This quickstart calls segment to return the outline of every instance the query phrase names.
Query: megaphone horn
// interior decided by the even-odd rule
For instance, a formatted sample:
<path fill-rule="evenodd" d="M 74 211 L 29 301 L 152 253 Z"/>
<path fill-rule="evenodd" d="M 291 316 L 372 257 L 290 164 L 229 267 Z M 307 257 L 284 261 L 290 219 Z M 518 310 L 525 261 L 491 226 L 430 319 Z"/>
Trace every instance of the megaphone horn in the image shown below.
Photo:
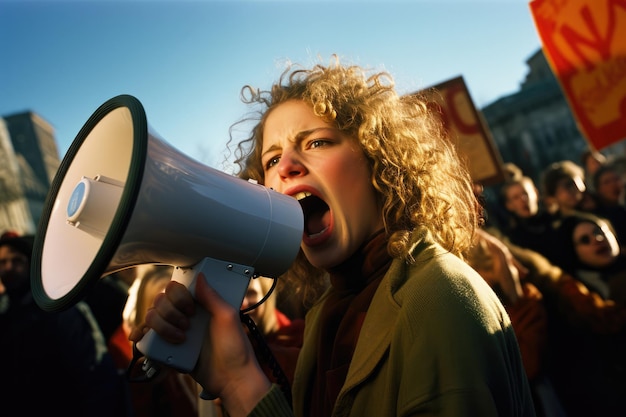
<path fill-rule="evenodd" d="M 179 152 L 150 130 L 143 107 L 137 99 L 129 95 L 119 95 L 102 104 L 86 122 L 64 157 L 48 194 L 35 238 L 31 268 L 32 291 L 38 305 L 47 312 L 64 310 L 82 299 L 98 279 L 116 271 L 143 264 L 164 264 L 189 269 L 207 257 L 252 268 L 257 275 L 277 277 L 287 270 L 297 255 L 301 241 L 304 221 L 301 208 L 296 200 L 258 184 L 247 181 L 206 166 Z"/>

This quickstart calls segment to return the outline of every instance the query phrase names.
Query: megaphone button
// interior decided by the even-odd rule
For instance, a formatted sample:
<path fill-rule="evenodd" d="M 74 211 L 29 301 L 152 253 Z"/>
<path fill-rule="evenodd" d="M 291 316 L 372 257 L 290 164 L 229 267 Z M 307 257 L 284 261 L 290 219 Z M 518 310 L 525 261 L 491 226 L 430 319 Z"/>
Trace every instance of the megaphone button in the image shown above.
<path fill-rule="evenodd" d="M 83 201 L 85 196 L 86 188 L 85 184 L 82 181 L 77 184 L 72 193 L 69 200 L 67 207 L 67 214 L 68 218 L 73 218 L 76 214 L 80 207 Z"/>

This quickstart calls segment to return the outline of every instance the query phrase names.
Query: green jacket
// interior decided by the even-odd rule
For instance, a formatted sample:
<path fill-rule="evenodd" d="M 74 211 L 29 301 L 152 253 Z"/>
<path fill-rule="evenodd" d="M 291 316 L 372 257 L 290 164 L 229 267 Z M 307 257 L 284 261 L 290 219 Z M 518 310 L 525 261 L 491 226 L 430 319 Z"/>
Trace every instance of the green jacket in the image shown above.
<path fill-rule="evenodd" d="M 478 274 L 465 263 L 433 242 L 425 228 L 415 231 L 413 253 L 416 263 L 409 265 L 395 258 L 375 294 L 362 327 L 346 380 L 335 405 L 333 417 L 346 416 L 358 417 L 377 416 L 494 416 L 511 417 L 535 415 L 529 387 L 516 340 L 508 315 L 492 290 Z M 315 371 L 315 349 L 322 300 L 307 313 L 303 348 L 299 355 L 293 387 L 293 408 L 295 416 L 303 416 L 307 395 L 311 390 L 310 381 Z M 273 390 L 261 403 L 252 415 L 281 415 L 279 390 Z"/>

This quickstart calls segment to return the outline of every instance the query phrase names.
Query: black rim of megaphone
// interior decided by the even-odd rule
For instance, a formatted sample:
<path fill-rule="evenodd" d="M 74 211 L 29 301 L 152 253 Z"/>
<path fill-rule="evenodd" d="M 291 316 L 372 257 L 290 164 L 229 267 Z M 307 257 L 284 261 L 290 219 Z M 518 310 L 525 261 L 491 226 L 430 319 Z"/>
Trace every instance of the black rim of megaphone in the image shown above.
<path fill-rule="evenodd" d="M 102 276 L 114 255 L 121 241 L 130 219 L 130 215 L 134 209 L 142 180 L 145 162 L 147 157 L 148 135 L 148 127 L 145 111 L 139 100 L 129 95 L 120 95 L 110 99 L 101 105 L 92 115 L 81 129 L 63 159 L 56 174 L 45 202 L 41 218 L 38 227 L 33 248 L 31 267 L 31 289 L 36 302 L 45 311 L 62 311 L 82 300 L 90 289 Z M 49 221 L 56 198 L 69 168 L 85 140 L 96 125 L 110 112 L 121 107 L 126 107 L 130 111 L 133 129 L 133 143 L 130 167 L 120 202 L 108 232 L 105 236 L 97 254 L 81 280 L 77 283 L 75 287 L 62 297 L 54 300 L 48 296 L 43 287 L 41 261 Z"/>

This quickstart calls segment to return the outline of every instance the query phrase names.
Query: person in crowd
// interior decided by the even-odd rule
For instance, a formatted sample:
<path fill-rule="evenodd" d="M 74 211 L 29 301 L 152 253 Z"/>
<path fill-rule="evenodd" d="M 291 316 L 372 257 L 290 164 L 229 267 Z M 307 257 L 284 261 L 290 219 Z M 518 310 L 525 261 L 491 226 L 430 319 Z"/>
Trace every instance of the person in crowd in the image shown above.
<path fill-rule="evenodd" d="M 611 158 L 610 162 L 611 166 L 615 168 L 619 174 L 621 178 L 623 183 L 626 184 L 626 151 L 620 155 L 617 155 Z M 626 195 L 624 195 L 624 200 L 621 202 L 626 205 Z"/>
<path fill-rule="evenodd" d="M 596 201 L 596 205 L 594 213 L 609 220 L 617 236 L 619 243 L 622 248 L 626 247 L 626 207 L 623 203 L 626 192 L 625 184 L 618 169 L 615 165 L 609 163 L 600 167 L 593 176 L 594 194 Z"/>
<path fill-rule="evenodd" d="M 558 217 L 565 216 L 577 211 L 592 211 L 595 207 L 594 201 L 587 189 L 585 182 L 584 170 L 580 166 L 569 160 L 563 160 L 549 165 L 542 173 L 542 194 L 547 208 L 549 212 Z"/>
<path fill-rule="evenodd" d="M 128 400 L 132 417 L 199 417 L 199 390 L 195 381 L 188 375 L 179 373 L 163 367 L 156 378 L 139 382 L 133 381 L 133 377 L 129 378 L 131 382 L 128 386 Z M 128 270 L 136 275 L 135 288 L 136 292 L 133 297 L 129 297 L 129 304 L 134 313 L 116 329 L 111 349 L 117 353 L 118 367 L 127 370 L 131 362 L 133 354 L 132 344 L 129 340 L 129 335 L 135 327 L 144 322 L 145 315 L 151 306 L 156 295 L 162 292 L 172 277 L 173 267 L 161 265 L 142 265 Z"/>
<path fill-rule="evenodd" d="M 103 333 L 107 344 L 111 343 L 111 338 L 118 327 L 122 324 L 123 320 L 122 313 L 128 297 L 128 291 L 135 278 L 135 268 L 129 268 L 106 276 L 98 280 L 95 285 L 94 289 L 87 294 L 84 300 L 89 306 L 95 317 Z"/>
<path fill-rule="evenodd" d="M 474 184 L 475 189 L 474 191 L 482 207 L 483 217 L 484 218 L 483 225 L 484 228 L 496 228 L 500 230 L 506 230 L 510 225 L 510 220 L 511 214 L 504 206 L 501 200 L 502 199 L 500 187 L 496 185 L 486 187 L 478 182 Z M 505 184 L 506 183 L 519 180 L 523 175 L 523 171 L 515 164 L 511 162 L 502 164 L 502 171 Z"/>
<path fill-rule="evenodd" d="M 598 169 L 602 166 L 608 163 L 608 158 L 598 151 L 590 148 L 584 151 L 581 155 L 581 166 L 584 172 L 584 179 L 585 183 L 590 190 L 590 191 L 595 192 L 595 188 L 593 185 L 593 177 Z"/>
<path fill-rule="evenodd" d="M 532 179 L 526 176 L 521 176 L 510 180 L 503 185 L 502 189 L 504 204 L 507 210 L 519 218 L 528 218 L 537 214 L 540 208 L 539 194 Z"/>
<path fill-rule="evenodd" d="M 0 315 L 0 356 L 3 360 L 0 366 L 0 401 L 3 416 L 28 416 L 59 415 L 71 417 L 123 415 L 123 382 L 117 373 L 100 328 L 86 303 L 81 302 L 60 312 L 45 312 L 37 305 L 31 293 L 30 265 L 34 240 L 32 236 L 11 236 L 0 239 L 0 287 L 6 296 L 7 305 Z"/>
<path fill-rule="evenodd" d="M 623 349 L 622 339 L 626 325 L 626 306 L 609 299 L 605 299 L 581 281 L 537 252 L 513 244 L 503 235 L 497 236 L 509 249 L 515 260 L 520 261 L 527 272 L 525 280 L 536 286 L 542 296 L 542 302 L 547 312 L 548 324 L 546 350 L 544 356 L 543 369 L 567 416 L 572 417 L 595 415 L 617 416 L 625 414 L 624 403 L 614 394 L 616 390 L 624 389 L 622 385 L 612 385 L 606 375 L 615 378 L 619 366 L 607 373 L 599 370 L 609 362 L 602 364 L 598 354 L 600 346 L 608 347 L 605 356 L 613 355 L 617 347 Z"/>
<path fill-rule="evenodd" d="M 362 67 L 341 64 L 337 58 L 328 65 L 319 64 L 309 68 L 291 67 L 268 92 L 245 87 L 243 93 L 249 103 L 261 106 L 259 119 L 250 136 L 239 143 L 240 176 L 250 178 L 301 201 L 305 219 L 301 251 L 291 269 L 280 279 L 294 279 L 306 285 L 328 277 L 331 286 L 307 312 L 304 339 L 294 376 L 292 407 L 283 392 L 265 376 L 241 325 L 239 314 L 201 279 L 194 288 L 198 303 L 212 315 L 200 358 L 192 374 L 203 387 L 205 396 L 219 397 L 230 415 L 362 416 L 438 415 L 443 416 L 534 416 L 534 406 L 515 334 L 503 305 L 483 278 L 462 259 L 472 244 L 479 217 L 471 179 L 439 119 L 419 95 L 399 96 L 388 72 L 374 73 Z M 188 320 L 198 306 L 187 288 L 173 281 L 157 299 L 146 317 L 146 324 L 171 343 L 183 343 Z M 140 340 L 143 330 L 132 333 L 131 340 Z"/>
<path fill-rule="evenodd" d="M 597 198 L 599 203 L 605 206 L 616 206 L 623 205 L 624 197 L 626 191 L 624 182 L 617 167 L 611 164 L 605 164 L 597 169 L 592 177 L 592 181 Z"/>
<path fill-rule="evenodd" d="M 521 262 L 514 257 L 508 247 L 499 239 L 484 229 L 477 229 L 475 243 L 468 255 L 468 262 L 486 281 L 494 290 L 502 301 L 510 317 L 520 348 L 525 369 L 531 387 L 537 417 L 566 417 L 565 412 L 548 376 L 546 364 L 548 345 L 548 322 L 547 311 L 543 303 L 543 296 L 536 286 L 527 279 L 529 271 Z"/>
<path fill-rule="evenodd" d="M 523 170 L 515 164 L 511 162 L 507 162 L 502 164 L 502 169 L 505 181 L 514 180 L 519 179 L 524 176 Z"/>
<path fill-rule="evenodd" d="M 584 416 L 593 415 L 614 416 L 626 415 L 626 404 L 623 400 L 623 395 L 626 390 L 626 360 L 624 356 L 626 349 L 626 326 L 623 321 L 626 308 L 626 261 L 620 250 L 609 222 L 590 213 L 577 213 L 564 218 L 559 228 L 564 254 L 560 267 L 583 287 L 593 298 L 593 307 L 587 301 L 578 302 L 577 309 L 587 309 L 585 315 L 576 317 L 574 308 L 560 316 L 553 327 L 553 353 L 551 357 L 554 378 L 569 415 L 574 416 Z M 605 317 L 597 316 L 601 312 Z"/>
<path fill-rule="evenodd" d="M 501 203 L 509 214 L 508 220 L 499 228 L 514 244 L 539 252 L 549 259 L 553 259 L 556 255 L 555 250 L 558 246 L 556 231 L 558 223 L 558 218 L 545 209 L 534 181 L 529 177 L 523 175 L 505 181 L 500 188 Z"/>
<path fill-rule="evenodd" d="M 134 325 L 137 312 L 137 293 L 142 281 L 142 277 L 150 274 L 155 267 L 154 265 L 138 265 L 117 272 L 109 276 L 117 281 L 114 286 L 112 282 L 105 284 L 106 288 L 110 290 L 112 285 L 115 289 L 115 300 L 119 295 L 120 288 L 127 287 L 124 305 L 120 309 L 117 303 L 112 306 L 110 314 L 108 317 L 110 323 L 118 323 L 108 340 L 107 346 L 112 355 L 120 373 L 126 373 L 133 356 L 132 344 L 128 339 L 131 329 Z M 116 320 L 111 320 L 114 316 Z M 104 304 L 101 300 L 99 303 Z"/>
<path fill-rule="evenodd" d="M 614 231 L 611 224 L 608 220 L 589 213 L 581 213 L 570 216 L 563 220 L 559 228 L 559 233 L 565 249 L 565 255 L 561 267 L 567 272 L 584 283 L 588 288 L 606 299 L 612 299 L 626 306 L 626 255 L 621 251 Z"/>
<path fill-rule="evenodd" d="M 277 293 L 271 289 L 275 279 L 263 277 L 258 277 L 251 280 L 242 305 L 242 311 L 251 310 L 247 313 L 260 333 L 281 367 L 289 383 L 292 384 L 297 356 L 302 345 L 304 326 L 304 319 L 290 319 L 276 307 Z M 265 363 L 267 377 L 276 381 L 269 364 Z M 264 357 L 258 357 L 261 363 L 269 361 Z M 258 356 L 261 349 L 254 349 Z M 254 339 L 252 343 L 259 343 Z"/>

